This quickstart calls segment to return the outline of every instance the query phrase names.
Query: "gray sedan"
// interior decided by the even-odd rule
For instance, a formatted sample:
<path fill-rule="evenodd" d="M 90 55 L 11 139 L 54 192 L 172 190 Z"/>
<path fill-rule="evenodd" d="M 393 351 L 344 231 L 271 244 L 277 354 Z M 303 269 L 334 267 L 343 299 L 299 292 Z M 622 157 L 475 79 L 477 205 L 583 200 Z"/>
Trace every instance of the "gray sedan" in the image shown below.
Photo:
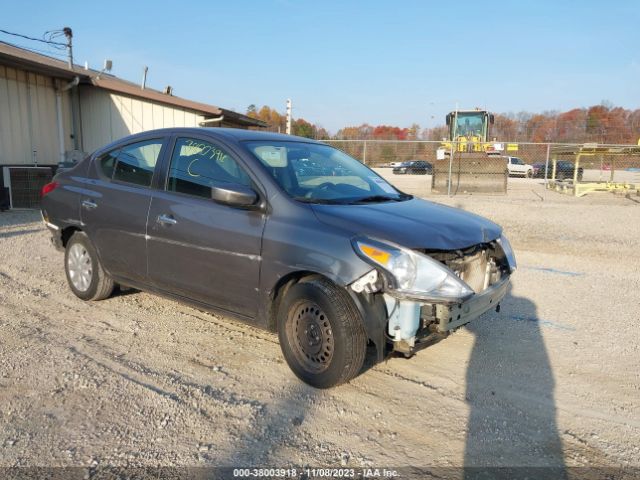
<path fill-rule="evenodd" d="M 42 216 L 51 233 L 54 245 L 65 252 L 65 271 L 71 291 L 82 300 L 106 300 L 118 284 L 153 292 L 206 309 L 230 315 L 278 333 L 284 357 L 296 376 L 315 387 L 326 388 L 348 381 L 362 371 L 368 342 L 375 345 L 378 362 L 394 350 L 408 356 L 499 304 L 515 267 L 515 257 L 499 226 L 476 215 L 413 197 L 400 191 L 364 165 L 339 150 L 319 142 L 286 135 L 231 129 L 161 129 L 130 136 L 96 151 L 71 169 L 62 171 L 43 189 Z"/>

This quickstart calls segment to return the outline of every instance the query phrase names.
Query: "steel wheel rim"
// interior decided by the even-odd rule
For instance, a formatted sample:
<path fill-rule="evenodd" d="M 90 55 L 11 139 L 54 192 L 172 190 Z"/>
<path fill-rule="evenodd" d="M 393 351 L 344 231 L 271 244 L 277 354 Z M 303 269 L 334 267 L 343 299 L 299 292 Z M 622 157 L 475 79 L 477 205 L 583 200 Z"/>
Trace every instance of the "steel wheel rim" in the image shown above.
<path fill-rule="evenodd" d="M 303 364 L 306 369 L 315 373 L 319 373 L 327 369 L 331 362 L 335 348 L 333 330 L 328 317 L 318 305 L 310 301 L 301 301 L 291 310 L 289 336 L 293 350 L 299 362 Z"/>
<path fill-rule="evenodd" d="M 85 292 L 88 290 L 92 280 L 93 272 L 91 257 L 85 247 L 78 243 L 76 243 L 70 248 L 67 260 L 67 267 L 71 283 L 78 291 Z"/>

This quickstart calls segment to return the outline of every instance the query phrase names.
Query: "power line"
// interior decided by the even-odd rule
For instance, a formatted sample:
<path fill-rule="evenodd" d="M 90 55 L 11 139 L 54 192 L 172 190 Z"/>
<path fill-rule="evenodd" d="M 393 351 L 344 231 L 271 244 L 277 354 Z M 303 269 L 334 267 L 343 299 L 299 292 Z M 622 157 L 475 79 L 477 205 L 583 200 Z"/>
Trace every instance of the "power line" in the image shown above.
<path fill-rule="evenodd" d="M 71 28 L 65 27 L 60 30 L 52 30 L 45 32 L 41 38 L 36 38 L 2 29 L 0 29 L 0 33 L 14 36 L 32 41 L 43 43 L 50 47 L 60 50 L 66 49 L 68 54 L 68 65 L 69 69 L 73 69 L 73 51 L 72 42 L 73 34 Z M 58 38 L 63 35 L 67 38 L 67 42 L 65 43 L 52 40 Z M 37 51 L 37 49 L 30 49 L 33 51 Z"/>
<path fill-rule="evenodd" d="M 48 51 L 44 50 L 16 44 L 10 42 L 0 41 L 0 43 L 4 43 L 4 44 L 19 48 L 33 52 L 47 55 L 56 56 L 66 57 L 65 53 L 60 53 L 52 51 Z"/>
<path fill-rule="evenodd" d="M 42 38 L 52 43 L 54 39 L 59 37 L 66 36 L 65 30 L 64 29 L 62 30 L 54 30 L 48 31 L 44 33 Z M 64 49 L 67 44 L 62 44 L 64 45 L 51 45 L 55 48 L 60 49 Z"/>
<path fill-rule="evenodd" d="M 50 40 L 40 39 L 27 36 L 22 34 L 11 32 L 1 29 L 0 28 L 0 32 L 9 35 L 11 35 L 34 41 L 35 41 L 52 45 L 60 46 L 64 47 L 68 46 L 65 43 L 57 42 Z M 46 32 L 49 33 L 51 32 Z"/>

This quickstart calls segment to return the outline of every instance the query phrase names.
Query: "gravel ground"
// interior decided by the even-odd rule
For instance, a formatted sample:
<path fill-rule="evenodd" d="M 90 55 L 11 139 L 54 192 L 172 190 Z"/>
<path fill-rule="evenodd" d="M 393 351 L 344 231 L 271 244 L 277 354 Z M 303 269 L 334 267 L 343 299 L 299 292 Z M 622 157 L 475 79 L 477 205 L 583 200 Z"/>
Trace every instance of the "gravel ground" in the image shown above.
<path fill-rule="evenodd" d="M 480 213 L 503 225 L 517 252 L 519 267 L 501 313 L 489 313 L 411 359 L 396 357 L 374 366 L 347 385 L 321 392 L 299 382 L 284 363 L 275 335 L 146 293 L 125 290 L 107 301 L 86 304 L 75 298 L 67 287 L 60 254 L 53 249 L 37 212 L 0 213 L 0 466 L 149 466 L 264 465 L 457 467 L 462 466 L 640 466 L 640 360 L 637 327 L 640 314 L 640 203 L 605 193 L 577 199 L 542 189 L 539 180 L 513 179 L 509 196 L 432 197 L 438 201 Z"/>

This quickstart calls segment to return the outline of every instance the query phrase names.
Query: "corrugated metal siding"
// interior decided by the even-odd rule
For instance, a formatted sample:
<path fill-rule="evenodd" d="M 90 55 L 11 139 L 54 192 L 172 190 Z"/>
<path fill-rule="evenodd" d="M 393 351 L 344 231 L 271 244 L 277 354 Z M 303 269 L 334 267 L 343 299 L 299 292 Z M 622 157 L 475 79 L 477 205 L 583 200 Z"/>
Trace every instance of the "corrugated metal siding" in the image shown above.
<path fill-rule="evenodd" d="M 53 165 L 58 163 L 59 159 L 58 133 L 54 81 L 49 77 L 0 65 L 0 164 L 33 165 L 35 160 L 40 165 Z M 72 150 L 73 143 L 71 137 L 71 117 L 69 92 L 62 92 L 63 119 L 65 138 L 65 150 Z"/>
<path fill-rule="evenodd" d="M 87 152 L 91 152 L 115 140 L 134 133 L 160 128 L 183 127 L 198 127 L 204 117 L 196 112 L 166 106 L 161 104 L 110 92 L 87 86 L 80 86 L 80 104 L 82 123 L 82 137 L 83 149 Z"/>

